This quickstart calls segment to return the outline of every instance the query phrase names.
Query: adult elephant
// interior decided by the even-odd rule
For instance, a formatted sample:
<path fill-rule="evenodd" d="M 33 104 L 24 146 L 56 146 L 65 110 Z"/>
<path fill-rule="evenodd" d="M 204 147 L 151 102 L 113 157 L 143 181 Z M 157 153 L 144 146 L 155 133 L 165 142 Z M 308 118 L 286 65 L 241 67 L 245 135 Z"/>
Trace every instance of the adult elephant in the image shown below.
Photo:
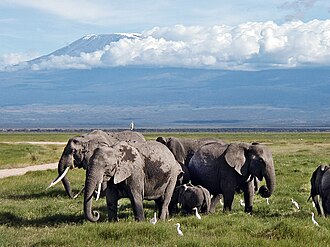
<path fill-rule="evenodd" d="M 106 198 L 108 211 L 108 219 L 111 221 L 118 221 L 117 210 L 118 201 L 121 197 L 130 199 L 134 214 L 136 220 L 141 221 L 145 219 L 143 208 L 143 199 L 155 200 L 159 208 L 160 219 L 166 219 L 169 215 L 168 208 L 177 179 L 182 173 L 182 169 L 170 151 L 163 145 L 154 141 L 146 141 L 148 142 L 133 143 L 121 142 L 111 147 L 101 147 L 96 149 L 90 160 L 90 164 L 87 170 L 86 174 L 84 198 L 84 212 L 85 218 L 92 222 L 96 222 L 99 218 L 99 212 L 92 212 L 92 203 L 94 191 L 105 181 L 107 182 Z"/>
<path fill-rule="evenodd" d="M 89 160 L 95 149 L 102 146 L 110 146 L 120 141 L 146 141 L 141 133 L 131 131 L 111 132 L 107 132 L 100 130 L 95 130 L 91 132 L 70 139 L 65 147 L 58 164 L 58 177 L 47 187 L 49 188 L 62 181 L 67 194 L 72 198 L 74 197 L 69 181 L 66 175 L 70 168 L 84 168 L 85 170 L 88 165 Z"/>
<path fill-rule="evenodd" d="M 201 185 L 207 189 L 213 195 L 217 195 L 222 194 L 224 201 L 224 211 L 232 209 L 232 203 L 234 198 L 235 190 L 239 189 L 243 190 L 245 205 L 245 212 L 252 212 L 254 192 L 254 176 L 261 181 L 264 177 L 267 184 L 260 187 L 259 194 L 265 198 L 270 197 L 274 191 L 276 182 L 274 164 L 271 152 L 265 146 L 255 143 L 251 144 L 245 143 L 234 143 L 223 145 L 216 143 L 211 143 L 201 147 L 194 155 L 191 160 L 188 167 L 190 172 L 192 183 Z"/>
<path fill-rule="evenodd" d="M 330 214 L 330 167 L 327 165 L 321 165 L 317 167 L 317 168 L 313 173 L 310 181 L 311 183 L 311 187 L 310 198 L 312 198 L 319 215 L 324 216 L 326 216 Z"/>
<path fill-rule="evenodd" d="M 211 201 L 211 197 L 209 191 L 205 188 L 199 185 L 195 186 L 189 183 L 190 184 L 184 184 L 180 186 L 177 186 L 174 191 L 173 194 L 170 205 L 170 213 L 177 212 L 180 210 L 177 207 L 178 203 L 180 205 L 180 209 L 185 212 L 188 213 L 192 213 L 194 208 L 196 207 L 200 212 L 205 213 L 209 213 L 210 211 Z"/>
<path fill-rule="evenodd" d="M 189 182 L 190 180 L 190 175 L 189 171 L 187 167 L 191 158 L 198 149 L 204 145 L 209 143 L 216 142 L 221 143 L 219 144 L 224 144 L 226 143 L 221 140 L 213 138 L 203 139 L 197 139 L 181 138 L 171 137 L 167 138 L 160 136 L 155 140 L 162 143 L 167 146 L 169 150 L 173 153 L 175 158 L 179 162 L 182 167 L 184 174 L 182 183 L 184 184 Z"/>

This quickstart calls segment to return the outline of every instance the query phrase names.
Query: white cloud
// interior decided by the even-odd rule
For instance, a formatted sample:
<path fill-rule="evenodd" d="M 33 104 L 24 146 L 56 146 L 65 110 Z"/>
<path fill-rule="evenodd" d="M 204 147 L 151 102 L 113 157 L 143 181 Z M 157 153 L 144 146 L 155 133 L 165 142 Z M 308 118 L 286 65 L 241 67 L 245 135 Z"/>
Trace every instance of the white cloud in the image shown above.
<path fill-rule="evenodd" d="M 13 66 L 24 63 L 24 62 L 35 58 L 39 56 L 40 54 L 30 51 L 32 52 L 22 53 L 10 53 L 0 56 L 0 71 L 8 69 L 10 69 L 12 65 Z"/>
<path fill-rule="evenodd" d="M 181 67 L 227 69 L 260 69 L 276 67 L 294 67 L 316 65 L 330 65 L 330 20 L 321 21 L 316 20 L 305 23 L 300 21 L 290 22 L 279 25 L 273 22 L 249 22 L 234 26 L 187 26 L 178 25 L 171 27 L 157 27 L 143 32 L 140 38 L 132 39 L 122 39 L 107 45 L 101 50 L 90 53 L 81 53 L 79 57 L 61 56 L 52 56 L 38 64 L 33 65 L 33 69 L 56 68 L 87 68 L 96 67 L 137 65 L 142 66 L 162 66 Z"/>

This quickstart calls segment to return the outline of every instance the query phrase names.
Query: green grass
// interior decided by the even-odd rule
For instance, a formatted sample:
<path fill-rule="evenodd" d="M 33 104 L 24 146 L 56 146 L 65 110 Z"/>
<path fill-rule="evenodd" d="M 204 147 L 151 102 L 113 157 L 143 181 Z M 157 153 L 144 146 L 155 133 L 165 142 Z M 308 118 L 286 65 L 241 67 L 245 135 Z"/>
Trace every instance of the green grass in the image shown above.
<path fill-rule="evenodd" d="M 39 133 L 24 132 L 20 133 L 0 133 L 0 143 L 3 142 L 23 142 L 27 141 L 32 142 L 67 142 L 69 138 L 71 138 L 81 134 L 73 133 L 57 133 L 53 132 L 49 133 Z"/>
<path fill-rule="evenodd" d="M 67 198 L 61 183 L 46 191 L 47 186 L 56 176 L 56 170 L 47 171 L 31 172 L 23 176 L 0 179 L 0 246 L 328 246 L 330 242 L 330 222 L 328 218 L 315 217 L 322 227 L 318 228 L 311 223 L 311 212 L 315 210 L 307 199 L 309 195 L 311 174 L 320 163 L 330 163 L 330 133 L 201 133 L 195 134 L 173 133 L 146 133 L 147 139 L 154 139 L 158 136 L 180 136 L 197 138 L 212 137 L 220 138 L 228 142 L 237 141 L 256 141 L 265 143 L 272 150 L 275 162 L 277 178 L 277 188 L 270 200 L 271 205 L 267 206 L 263 198 L 256 196 L 255 200 L 254 211 L 252 215 L 245 214 L 239 205 L 240 193 L 235 196 L 233 212 L 224 214 L 219 207 L 215 214 L 203 215 L 202 222 L 191 216 L 177 215 L 169 221 L 159 222 L 155 225 L 149 224 L 149 219 L 153 216 L 154 202 L 145 202 L 146 222 L 136 223 L 133 218 L 133 214 L 127 199 L 121 199 L 120 204 L 120 223 L 110 223 L 105 220 L 107 216 L 105 198 L 93 203 L 93 208 L 101 212 L 101 220 L 95 224 L 86 221 L 83 217 L 83 197 L 74 200 Z M 69 173 L 69 178 L 75 191 L 79 190 L 84 184 L 84 170 L 74 170 Z M 184 237 L 177 236 L 175 226 L 178 221 L 181 225 Z M 301 210 L 297 211 L 290 202 L 292 197 L 300 203 Z M 51 134 L 48 140 L 45 135 L 45 141 L 52 141 L 56 138 Z M 12 154 L 6 157 L 19 156 L 17 151 L 13 150 Z M 23 138 L 19 141 L 31 141 Z M 60 159 L 60 151 L 56 160 Z M 34 149 L 28 149 L 32 154 Z"/>
<path fill-rule="evenodd" d="M 0 143 L 0 169 L 13 168 L 24 167 L 29 165 L 33 165 L 46 163 L 50 163 L 57 162 L 63 151 L 64 146 L 58 145 L 40 145 L 18 144 L 8 144 Z"/>

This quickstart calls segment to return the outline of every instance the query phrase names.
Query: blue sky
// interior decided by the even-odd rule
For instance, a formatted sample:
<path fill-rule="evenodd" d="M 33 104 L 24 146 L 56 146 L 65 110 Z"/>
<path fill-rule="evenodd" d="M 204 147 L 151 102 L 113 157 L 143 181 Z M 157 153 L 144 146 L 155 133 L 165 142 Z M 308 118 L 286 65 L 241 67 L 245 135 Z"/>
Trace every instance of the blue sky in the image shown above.
<path fill-rule="evenodd" d="M 330 20 L 330 2 L 326 0 L 303 0 L 287 1 L 283 0 L 273 1 L 266 0 L 226 1 L 197 1 L 193 0 L 163 1 L 153 1 L 149 0 L 139 1 L 128 0 L 122 1 L 94 0 L 96 1 L 78 0 L 0 0 L 0 63 L 13 64 L 17 61 L 26 60 L 52 52 L 88 34 L 105 34 L 121 32 L 151 33 L 155 35 L 154 28 L 161 27 L 162 33 L 167 32 L 167 37 L 172 37 L 168 33 L 176 30 L 175 26 L 180 25 L 186 28 L 200 26 L 205 28 L 224 25 L 234 27 L 251 22 L 258 22 L 262 26 L 270 20 L 279 26 L 291 21 L 299 20 L 304 24 L 316 19 L 320 21 Z M 327 30 L 321 30 L 318 34 L 322 33 L 321 42 L 327 46 L 318 52 L 326 51 L 326 56 L 330 45 L 330 36 L 322 34 Z M 328 23 L 317 23 L 317 29 L 328 27 Z M 309 62 L 318 59 L 313 57 L 303 60 Z M 315 28 L 314 24 L 305 26 L 304 28 Z M 321 61 L 329 59 L 323 56 Z"/>

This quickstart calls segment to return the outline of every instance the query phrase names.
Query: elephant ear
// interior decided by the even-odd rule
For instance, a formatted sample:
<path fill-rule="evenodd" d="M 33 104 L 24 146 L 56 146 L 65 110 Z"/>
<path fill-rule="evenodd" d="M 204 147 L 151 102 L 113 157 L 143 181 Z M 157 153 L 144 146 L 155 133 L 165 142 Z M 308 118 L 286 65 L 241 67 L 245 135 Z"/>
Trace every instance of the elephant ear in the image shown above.
<path fill-rule="evenodd" d="M 237 171 L 240 175 L 245 176 L 247 175 L 248 171 L 248 167 L 249 166 L 245 165 L 246 161 L 245 153 L 249 147 L 248 144 L 244 143 L 231 143 L 233 144 L 229 144 L 226 150 L 225 157 L 226 162 Z"/>
<path fill-rule="evenodd" d="M 166 145 L 167 141 L 168 140 L 164 137 L 161 136 L 157 138 L 156 141 L 161 143 L 165 145 Z"/>
<path fill-rule="evenodd" d="M 170 138 L 167 143 L 167 146 L 174 155 L 175 158 L 179 163 L 184 164 L 185 162 L 186 155 L 186 151 L 184 147 L 180 141 L 178 139 L 174 138 Z"/>
<path fill-rule="evenodd" d="M 143 165 L 143 161 L 137 149 L 131 146 L 126 143 L 121 143 L 115 146 L 118 152 L 117 163 L 116 170 L 114 176 L 114 184 L 117 184 L 125 180 L 130 177 L 133 173 L 134 172 L 136 172 L 136 169 L 140 169 Z"/>

